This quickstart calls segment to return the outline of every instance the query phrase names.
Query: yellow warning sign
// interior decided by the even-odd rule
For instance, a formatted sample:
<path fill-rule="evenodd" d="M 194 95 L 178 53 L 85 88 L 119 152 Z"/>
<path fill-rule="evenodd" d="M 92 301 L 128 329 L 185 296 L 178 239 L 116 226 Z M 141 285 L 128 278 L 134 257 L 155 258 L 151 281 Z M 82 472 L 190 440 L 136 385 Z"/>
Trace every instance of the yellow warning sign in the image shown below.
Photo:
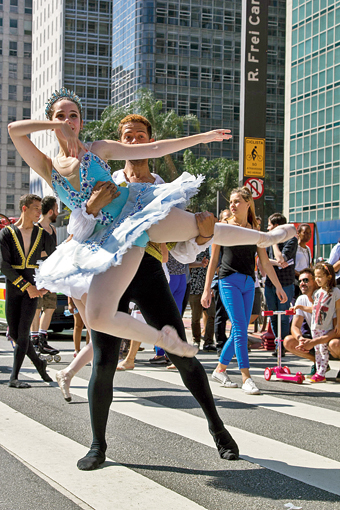
<path fill-rule="evenodd" d="M 245 138 L 244 161 L 244 176 L 265 177 L 265 139 L 261 138 Z"/>

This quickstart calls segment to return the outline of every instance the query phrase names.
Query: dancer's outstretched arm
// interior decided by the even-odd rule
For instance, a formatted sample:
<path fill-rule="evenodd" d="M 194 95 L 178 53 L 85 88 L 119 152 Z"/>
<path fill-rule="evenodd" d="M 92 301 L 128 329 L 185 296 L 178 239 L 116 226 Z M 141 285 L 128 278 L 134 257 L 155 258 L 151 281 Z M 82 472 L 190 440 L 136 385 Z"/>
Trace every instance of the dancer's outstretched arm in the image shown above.
<path fill-rule="evenodd" d="M 110 140 L 94 141 L 91 150 L 105 160 L 126 160 L 145 159 L 162 157 L 169 154 L 188 148 L 201 143 L 208 143 L 218 141 L 228 140 L 232 137 L 229 130 L 225 129 L 219 129 L 182 138 L 165 140 L 143 144 L 125 144 Z"/>
<path fill-rule="evenodd" d="M 29 139 L 27 135 L 35 132 L 48 130 L 52 129 L 56 130 L 56 134 L 62 134 L 67 140 L 67 147 L 69 152 L 69 156 L 77 158 L 81 151 L 87 150 L 71 127 L 68 122 L 56 119 L 51 121 L 40 121 L 31 119 L 29 120 L 16 121 L 8 125 L 8 130 L 14 144 L 20 154 L 27 163 L 33 169 L 50 184 L 51 178 L 52 163 L 50 158 L 42 153 Z M 209 132 L 176 139 L 153 142 L 146 144 L 141 144 L 131 145 L 109 140 L 96 141 L 92 145 L 92 151 L 104 160 L 130 160 L 156 158 L 191 147 L 200 143 L 209 143 L 215 141 L 221 141 L 231 139 L 230 130 L 224 129 L 218 129 Z"/>

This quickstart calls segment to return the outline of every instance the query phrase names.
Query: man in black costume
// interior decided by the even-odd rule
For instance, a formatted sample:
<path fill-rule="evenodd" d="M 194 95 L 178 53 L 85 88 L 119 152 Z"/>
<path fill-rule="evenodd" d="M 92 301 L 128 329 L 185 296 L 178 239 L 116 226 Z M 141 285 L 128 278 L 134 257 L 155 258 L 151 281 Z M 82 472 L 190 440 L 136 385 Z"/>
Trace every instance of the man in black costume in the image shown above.
<path fill-rule="evenodd" d="M 21 197 L 19 204 L 22 213 L 18 222 L 1 230 L 0 235 L 0 269 L 6 278 L 6 302 L 5 306 L 7 323 L 9 327 L 9 335 L 15 342 L 13 367 L 8 386 L 15 388 L 29 388 L 30 384 L 18 381 L 18 375 L 26 354 L 35 366 L 44 381 L 49 382 L 53 381 L 46 372 L 47 362 L 39 358 L 30 339 L 30 327 L 36 310 L 38 297 L 44 294 L 44 290 L 38 290 L 34 283 L 34 275 L 38 260 L 41 259 L 41 252 L 46 250 L 47 256 L 51 254 L 54 248 L 54 244 L 50 235 L 42 228 L 34 223 L 39 220 L 41 212 L 41 199 L 38 195 L 28 194 Z"/>

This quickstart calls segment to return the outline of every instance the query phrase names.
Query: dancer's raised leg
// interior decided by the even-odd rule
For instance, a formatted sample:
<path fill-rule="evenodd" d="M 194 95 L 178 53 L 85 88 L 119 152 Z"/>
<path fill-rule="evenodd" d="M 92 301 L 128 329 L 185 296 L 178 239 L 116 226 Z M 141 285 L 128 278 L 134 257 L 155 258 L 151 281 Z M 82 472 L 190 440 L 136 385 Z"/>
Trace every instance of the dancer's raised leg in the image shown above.
<path fill-rule="evenodd" d="M 254 244 L 260 247 L 265 247 L 285 241 L 297 234 L 294 225 L 282 225 L 269 232 L 260 232 L 256 230 L 248 229 L 222 223 L 216 223 L 214 230 L 214 242 L 222 246 L 228 246 L 249 245 Z M 157 224 L 152 225 L 148 231 L 149 236 L 151 241 L 160 243 L 165 242 L 178 242 L 185 241 L 199 236 L 199 231 L 196 220 L 195 215 L 186 211 L 174 207 L 167 216 Z"/>
<path fill-rule="evenodd" d="M 254 245 L 264 248 L 279 243 L 284 242 L 296 235 L 296 230 L 294 225 L 281 225 L 269 232 L 262 232 L 252 229 L 248 229 L 223 223 L 216 223 L 214 231 L 214 243 L 223 246 Z"/>
<path fill-rule="evenodd" d="M 86 316 L 87 322 L 92 329 L 116 336 L 120 338 L 132 339 L 158 346 L 177 355 L 182 356 L 193 357 L 197 352 L 197 348 L 182 341 L 181 340 L 174 329 L 165 325 L 161 332 L 150 326 L 139 321 L 127 314 L 117 311 L 120 299 L 135 275 L 145 251 L 137 246 L 133 246 L 124 256 L 121 265 L 109 268 L 106 272 L 94 276 L 88 294 L 86 308 Z"/>

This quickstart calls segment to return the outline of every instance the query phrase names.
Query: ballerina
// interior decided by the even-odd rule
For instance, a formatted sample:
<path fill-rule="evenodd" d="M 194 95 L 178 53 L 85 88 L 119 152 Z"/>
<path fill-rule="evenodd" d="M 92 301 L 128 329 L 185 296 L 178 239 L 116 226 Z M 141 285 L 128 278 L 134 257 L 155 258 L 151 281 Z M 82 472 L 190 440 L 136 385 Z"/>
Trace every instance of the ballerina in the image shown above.
<path fill-rule="evenodd" d="M 199 230 L 194 215 L 179 208 L 195 193 L 202 179 L 196 179 L 189 174 L 184 174 L 174 182 L 159 187 L 149 184 L 131 184 L 126 188 L 119 187 L 119 195 L 105 210 L 101 219 L 97 222 L 94 235 L 82 242 L 72 241 L 60 246 L 50 259 L 42 264 L 37 276 L 37 286 L 52 291 L 54 287 L 76 298 L 77 285 L 82 281 L 80 301 L 76 304 L 89 328 L 122 338 L 128 338 L 158 346 L 177 355 L 193 357 L 198 349 L 182 341 L 174 330 L 166 326 L 160 331 L 136 320 L 127 314 L 117 311 L 120 298 L 136 273 L 144 253 L 144 248 L 148 240 L 158 242 L 185 241 L 199 236 Z M 83 125 L 81 100 L 72 92 L 62 89 L 52 96 L 47 105 L 46 111 L 47 121 L 29 120 L 17 121 L 10 124 L 8 129 L 14 144 L 23 158 L 57 193 L 63 202 L 72 209 L 79 208 L 88 198 L 95 183 L 100 180 L 111 181 L 110 170 L 106 162 L 111 159 L 117 160 L 155 158 L 201 143 L 231 139 L 230 130 L 217 130 L 184 138 L 137 145 L 125 145 L 109 140 L 94 141 L 90 151 L 79 139 L 79 132 Z M 221 229 L 218 223 L 215 227 L 216 242 L 221 245 L 254 243 L 265 246 L 290 238 L 295 234 L 295 228 L 277 229 L 273 235 L 255 232 L 252 238 L 241 228 L 221 225 L 230 229 Z M 32 133 L 54 129 L 60 146 L 59 154 L 53 161 L 36 147 L 27 136 Z M 73 290 L 65 290 L 72 282 Z"/>

